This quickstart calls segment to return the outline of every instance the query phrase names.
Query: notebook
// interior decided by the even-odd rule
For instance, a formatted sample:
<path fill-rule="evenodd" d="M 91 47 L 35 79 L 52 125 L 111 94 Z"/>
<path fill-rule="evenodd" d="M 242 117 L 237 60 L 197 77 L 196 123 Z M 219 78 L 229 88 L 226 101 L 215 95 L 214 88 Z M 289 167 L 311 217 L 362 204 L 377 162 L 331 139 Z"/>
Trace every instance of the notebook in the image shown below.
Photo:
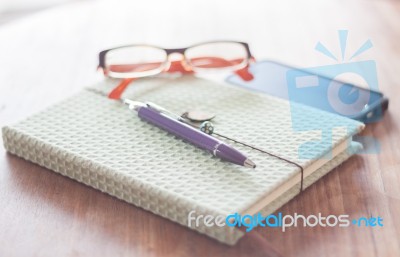
<path fill-rule="evenodd" d="M 292 117 L 293 106 L 284 100 L 225 84 L 188 76 L 178 78 L 151 78 L 138 80 L 124 93 L 124 97 L 140 101 L 151 101 L 179 114 L 189 110 L 200 110 L 217 114 L 213 121 L 216 132 L 262 149 L 300 165 L 303 170 L 289 162 L 233 142 L 226 141 L 244 153 L 257 164 L 257 169 L 251 169 L 225 162 L 198 148 L 146 122 L 140 120 L 137 115 L 119 102 L 107 99 L 104 95 L 116 85 L 117 81 L 106 80 L 89 88 L 16 124 L 2 128 L 4 145 L 9 152 L 161 216 L 227 244 L 234 244 L 246 233 L 236 228 L 227 226 L 189 226 L 188 213 L 194 212 L 198 215 L 227 215 L 235 213 L 251 214 L 260 212 L 266 215 L 276 210 L 360 149 L 360 145 L 351 141 L 352 137 L 363 129 L 363 124 L 353 120 L 298 104 L 294 107 L 301 115 L 301 121 L 314 124 L 318 128 L 328 128 L 332 130 L 331 141 L 321 140 L 321 130 L 298 130 L 293 126 Z M 312 158 L 302 160 L 298 148 L 313 140 L 312 147 L 301 148 Z"/>

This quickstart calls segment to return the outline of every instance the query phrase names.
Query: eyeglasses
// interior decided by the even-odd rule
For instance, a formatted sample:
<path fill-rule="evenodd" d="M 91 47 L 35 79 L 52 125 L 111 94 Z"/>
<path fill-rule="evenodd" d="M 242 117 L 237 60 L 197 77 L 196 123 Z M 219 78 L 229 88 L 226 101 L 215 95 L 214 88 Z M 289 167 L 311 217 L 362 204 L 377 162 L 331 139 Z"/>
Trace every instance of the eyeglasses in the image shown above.
<path fill-rule="evenodd" d="M 254 78 L 248 70 L 249 63 L 254 59 L 251 54 L 247 43 L 232 41 L 214 41 L 194 45 L 186 48 L 170 49 L 166 49 L 149 45 L 132 45 L 119 47 L 106 50 L 99 53 L 99 64 L 98 68 L 102 69 L 105 76 L 123 79 L 119 85 L 109 94 L 109 98 L 115 99 L 119 99 L 126 88 L 132 81 L 138 78 L 156 75 L 165 72 L 173 73 L 178 72 L 185 74 L 190 74 L 209 71 L 233 71 L 239 75 L 243 80 L 250 80 Z M 175 53 L 181 55 L 181 60 L 175 61 L 170 61 L 170 56 Z"/>

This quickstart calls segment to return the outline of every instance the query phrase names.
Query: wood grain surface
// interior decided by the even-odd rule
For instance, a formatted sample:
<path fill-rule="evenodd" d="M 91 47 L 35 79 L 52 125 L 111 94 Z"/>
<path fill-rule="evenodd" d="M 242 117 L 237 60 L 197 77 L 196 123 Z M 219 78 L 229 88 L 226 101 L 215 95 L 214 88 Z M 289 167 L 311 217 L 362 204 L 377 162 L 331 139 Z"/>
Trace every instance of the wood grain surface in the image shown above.
<path fill-rule="evenodd" d="M 373 136 L 380 142 L 381 150 L 379 154 L 358 155 L 337 168 L 279 210 L 285 214 L 348 214 L 352 216 L 381 216 L 384 220 L 384 227 L 314 228 L 296 227 L 283 232 L 276 228 L 261 228 L 249 234 L 233 247 L 223 245 L 193 231 L 11 155 L 0 148 L 0 256 L 256 256 L 400 256 L 400 100 L 399 74 L 400 70 L 400 1 L 332 0 L 276 1 L 175 1 L 105 1 L 73 4 L 44 11 L 0 27 L 0 126 L 13 123 L 76 92 L 102 78 L 95 72 L 99 50 L 123 44 L 144 42 L 167 47 L 178 47 L 213 39 L 234 39 L 248 42 L 258 60 L 272 59 L 303 67 L 338 64 L 313 50 L 316 42 L 321 41 L 336 55 L 340 53 L 336 30 L 349 29 L 347 50 L 349 55 L 369 38 L 375 46 L 354 60 L 376 60 L 378 72 L 379 87 L 390 99 L 389 111 L 381 122 L 367 126 L 363 135 Z"/>

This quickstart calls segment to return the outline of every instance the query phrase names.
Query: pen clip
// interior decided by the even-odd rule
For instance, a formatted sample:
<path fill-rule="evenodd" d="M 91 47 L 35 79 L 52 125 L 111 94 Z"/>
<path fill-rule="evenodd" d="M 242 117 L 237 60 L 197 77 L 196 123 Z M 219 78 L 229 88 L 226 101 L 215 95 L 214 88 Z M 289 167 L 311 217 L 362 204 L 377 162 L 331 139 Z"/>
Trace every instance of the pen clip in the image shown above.
<path fill-rule="evenodd" d="M 141 102 L 135 101 L 128 99 L 123 99 L 123 103 L 127 105 L 130 110 L 135 110 L 139 107 L 141 107 L 145 106 L 145 104 Z"/>
<path fill-rule="evenodd" d="M 152 109 L 156 111 L 179 121 L 182 121 L 183 118 L 180 116 L 166 109 L 165 108 L 151 102 L 147 102 L 145 103 L 147 107 Z"/>

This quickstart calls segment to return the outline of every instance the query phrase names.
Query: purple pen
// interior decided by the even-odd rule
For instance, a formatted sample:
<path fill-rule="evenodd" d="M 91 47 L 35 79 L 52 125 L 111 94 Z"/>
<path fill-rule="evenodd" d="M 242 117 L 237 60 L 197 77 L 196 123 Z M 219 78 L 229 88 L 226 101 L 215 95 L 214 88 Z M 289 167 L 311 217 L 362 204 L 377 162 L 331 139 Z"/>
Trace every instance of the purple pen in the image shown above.
<path fill-rule="evenodd" d="M 135 110 L 140 118 L 186 141 L 202 149 L 209 151 L 214 155 L 226 161 L 239 165 L 252 168 L 256 168 L 256 165 L 242 153 L 225 143 L 180 121 L 180 117 L 172 113 L 161 107 L 151 103 L 144 103 L 133 101 L 128 99 L 124 99 L 124 103 L 128 105 L 131 110 Z"/>

